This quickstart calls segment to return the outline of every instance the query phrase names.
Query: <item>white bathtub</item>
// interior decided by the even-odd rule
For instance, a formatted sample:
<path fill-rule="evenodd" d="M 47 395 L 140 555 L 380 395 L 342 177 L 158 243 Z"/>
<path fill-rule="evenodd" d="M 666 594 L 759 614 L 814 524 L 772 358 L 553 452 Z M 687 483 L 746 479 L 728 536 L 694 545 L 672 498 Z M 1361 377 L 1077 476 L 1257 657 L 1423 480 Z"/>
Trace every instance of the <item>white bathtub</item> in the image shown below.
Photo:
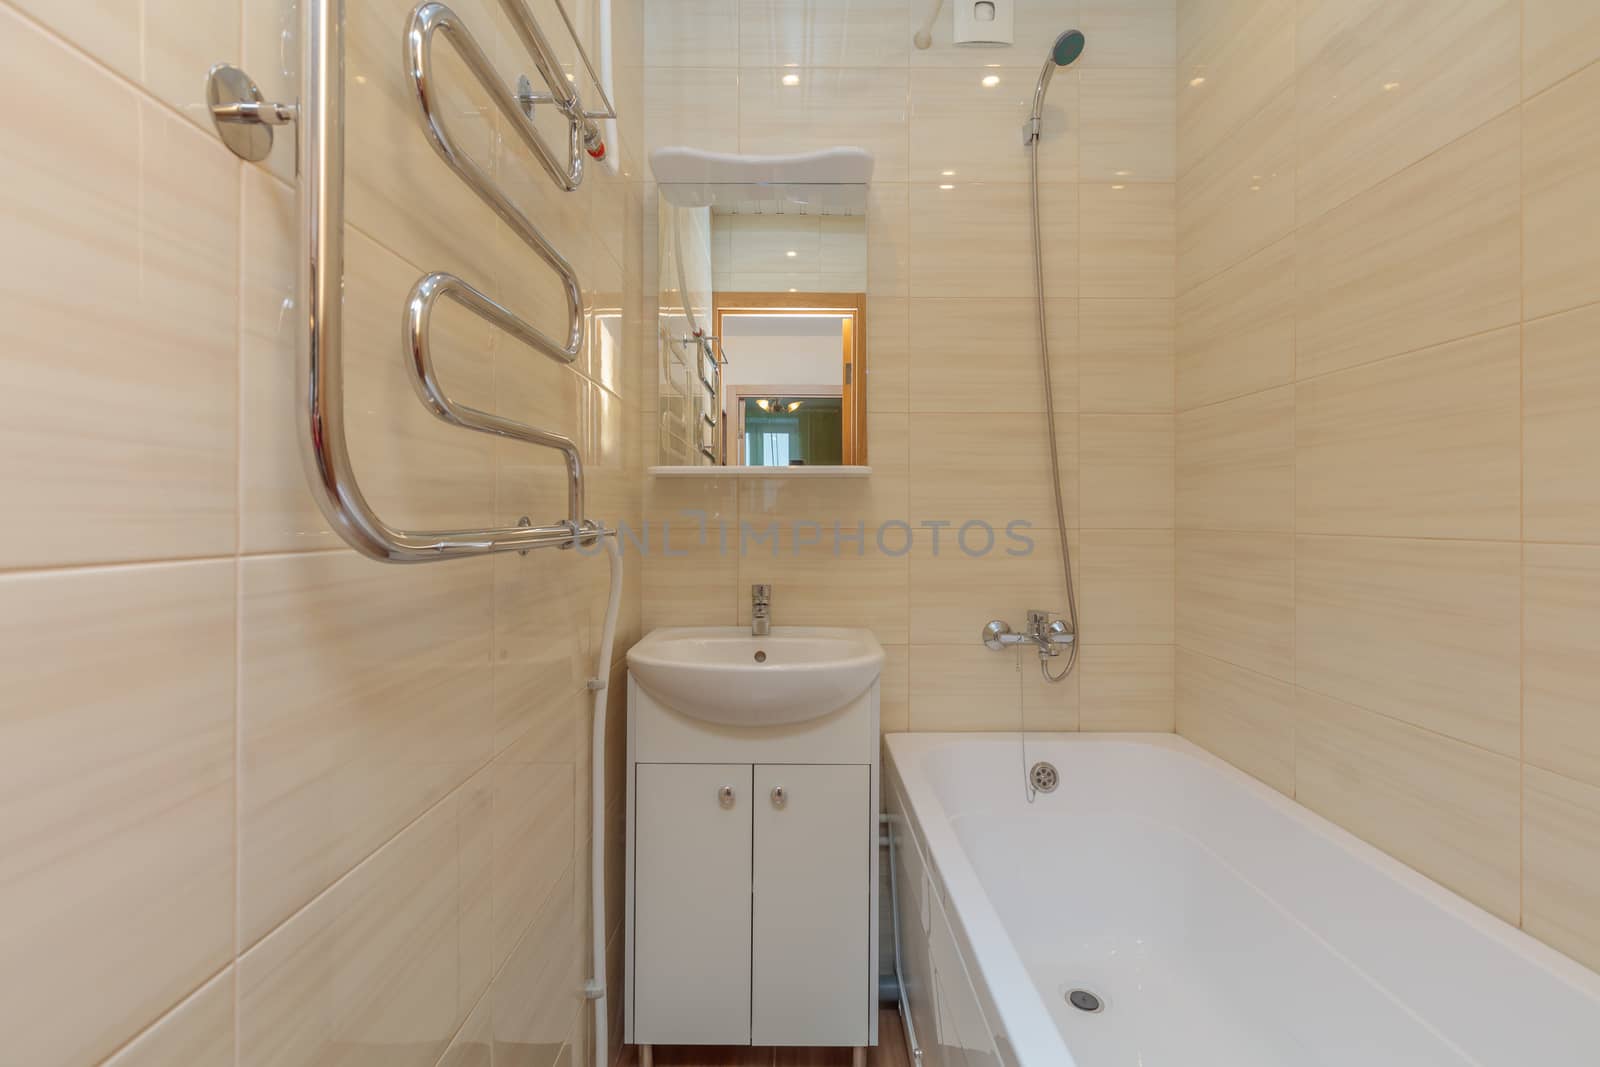
<path fill-rule="evenodd" d="M 1010 735 L 890 735 L 886 796 L 895 847 L 903 977 L 926 1067 L 1312 1067 L 1319 1064 L 1358 1067 L 1597 1067 L 1600 1063 L 1600 978 L 1174 735 L 1089 735 L 1029 740 L 1028 759 L 1051 761 L 1062 775 L 1059 790 L 1025 804 L 1018 737 Z M 1104 1011 L 1089 1015 L 1066 1004 L 1066 992 L 1089 989 L 1105 1001 Z"/>

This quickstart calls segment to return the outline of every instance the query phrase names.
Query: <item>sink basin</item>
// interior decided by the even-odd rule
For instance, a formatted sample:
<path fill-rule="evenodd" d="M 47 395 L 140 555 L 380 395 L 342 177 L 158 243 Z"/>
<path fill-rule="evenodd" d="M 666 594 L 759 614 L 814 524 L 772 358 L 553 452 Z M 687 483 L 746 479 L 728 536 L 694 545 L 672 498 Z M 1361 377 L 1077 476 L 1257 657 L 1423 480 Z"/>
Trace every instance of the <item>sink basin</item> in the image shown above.
<path fill-rule="evenodd" d="M 872 633 L 862 629 L 778 626 L 767 636 L 753 637 L 747 627 L 670 628 L 653 631 L 628 651 L 627 660 L 631 674 L 643 689 L 676 711 L 709 722 L 740 726 L 760 726 L 801 722 L 829 715 L 866 692 L 881 671 L 885 653 Z"/>

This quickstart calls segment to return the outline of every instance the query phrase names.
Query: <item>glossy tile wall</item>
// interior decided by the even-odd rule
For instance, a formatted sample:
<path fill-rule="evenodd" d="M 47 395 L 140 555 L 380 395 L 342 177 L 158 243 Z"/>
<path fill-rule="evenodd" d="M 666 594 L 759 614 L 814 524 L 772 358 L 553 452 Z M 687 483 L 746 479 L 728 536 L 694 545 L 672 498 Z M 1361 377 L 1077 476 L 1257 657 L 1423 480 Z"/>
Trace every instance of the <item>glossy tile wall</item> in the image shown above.
<path fill-rule="evenodd" d="M 1482 0 L 1393 4 L 1370 0 L 1181 0 L 1178 6 L 1177 351 L 1177 725 L 1178 731 L 1592 968 L 1600 961 L 1600 521 L 1600 371 L 1600 110 L 1600 22 L 1588 0 Z"/>
<path fill-rule="evenodd" d="M 1173 724 L 1175 183 L 1175 9 L 1171 0 L 1020 0 L 1012 49 L 954 48 L 947 10 L 927 51 L 911 46 L 927 5 L 906 0 L 680 0 L 646 6 L 646 140 L 760 154 L 859 144 L 876 157 L 868 220 L 868 479 L 651 479 L 645 487 L 647 519 L 673 525 L 673 559 L 654 552 L 645 567 L 644 624 L 736 624 L 748 619 L 750 583 L 771 582 L 778 623 L 871 625 L 888 652 L 882 724 L 886 730 L 1010 730 L 1023 712 L 1034 729 L 1171 729 Z M 1041 157 L 1048 299 L 1068 530 L 1059 532 L 1052 502 L 1033 301 L 1026 154 L 1020 132 L 1049 43 L 1074 24 L 1089 37 L 1081 62 L 1056 76 L 1050 92 Z M 990 617 L 1021 623 L 1028 608 L 1065 606 L 1057 546 L 1064 533 L 1075 553 L 1085 652 L 1080 669 L 1062 686 L 1045 688 L 1034 665 L 983 649 L 977 633 Z M 960 526 L 975 519 L 996 527 L 998 548 L 974 558 L 955 543 Z M 1008 557 L 1002 528 L 1013 519 L 1031 523 L 1032 552 Z M 834 552 L 834 523 L 848 536 L 865 524 L 864 545 Z M 739 551 L 740 527 L 777 537 Z M 930 523 L 948 522 L 936 553 Z M 719 523 L 732 533 L 726 552 L 714 530 Z M 975 527 L 968 547 L 985 544 Z"/>
<path fill-rule="evenodd" d="M 0 1061 L 46 1065 L 470 1064 L 584 1063 L 590 1037 L 579 992 L 587 955 L 590 693 L 607 580 L 604 562 L 551 552 L 405 569 L 368 562 L 339 545 L 304 492 L 295 436 L 292 136 L 261 166 L 243 164 L 222 148 L 200 108 L 207 67 L 228 60 L 254 73 L 269 97 L 295 96 L 296 13 L 288 0 L 5 1 L 0 3 L 0 83 L 14 102 L 0 135 L 3 188 L 0 383 L 17 401 L 0 432 L 0 488 L 7 502 L 0 575 Z M 424 270 L 452 269 L 541 322 L 556 308 L 551 278 L 431 152 L 402 86 L 398 46 L 409 0 L 349 0 L 348 383 L 352 447 L 362 483 L 379 511 L 397 523 L 445 526 L 555 517 L 565 503 L 553 460 L 446 427 L 423 412 L 403 376 L 398 327 L 404 294 Z M 587 454 L 596 518 L 637 521 L 641 499 L 637 329 L 642 279 L 640 4 L 618 0 L 614 19 L 622 172 L 594 169 L 580 193 L 560 196 L 494 123 L 487 102 L 440 47 L 450 122 L 576 263 L 587 297 L 591 346 L 576 368 L 558 367 L 449 307 L 438 322 L 441 372 L 461 399 L 578 436 Z M 454 5 L 514 78 L 513 41 L 494 2 L 458 0 Z M 638 633 L 639 574 L 633 571 L 618 640 L 618 658 Z M 535 6 L 546 27 L 561 25 L 547 0 Z M 592 41 L 593 6 L 573 9 Z"/>

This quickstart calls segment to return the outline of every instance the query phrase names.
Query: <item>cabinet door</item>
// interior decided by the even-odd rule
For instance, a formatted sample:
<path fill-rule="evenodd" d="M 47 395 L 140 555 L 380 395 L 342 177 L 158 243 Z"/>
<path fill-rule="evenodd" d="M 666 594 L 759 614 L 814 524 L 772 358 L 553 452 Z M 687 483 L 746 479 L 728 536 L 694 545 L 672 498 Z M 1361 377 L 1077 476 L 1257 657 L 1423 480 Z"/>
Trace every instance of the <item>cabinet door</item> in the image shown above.
<path fill-rule="evenodd" d="M 746 1044 L 750 1043 L 751 856 L 752 768 L 747 765 L 638 764 L 636 770 L 634 1035 L 641 1044 Z"/>
<path fill-rule="evenodd" d="M 752 1036 L 756 1045 L 866 1045 L 870 1015 L 875 1003 L 869 980 L 869 866 L 873 860 L 875 825 L 870 800 L 869 766 L 763 765 L 755 768 Z"/>

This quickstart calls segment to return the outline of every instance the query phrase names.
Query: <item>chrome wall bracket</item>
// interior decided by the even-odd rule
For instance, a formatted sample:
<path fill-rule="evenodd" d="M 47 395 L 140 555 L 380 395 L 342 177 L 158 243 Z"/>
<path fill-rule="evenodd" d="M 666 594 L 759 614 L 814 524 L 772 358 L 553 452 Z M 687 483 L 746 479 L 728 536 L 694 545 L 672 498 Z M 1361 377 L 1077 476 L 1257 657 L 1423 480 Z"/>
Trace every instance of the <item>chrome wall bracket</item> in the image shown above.
<path fill-rule="evenodd" d="M 257 84 L 243 70 L 228 64 L 218 64 L 209 69 L 207 81 L 207 102 L 217 131 L 224 145 L 241 158 L 251 162 L 260 162 L 269 156 L 274 140 L 274 127 L 288 124 L 296 120 L 297 110 L 294 104 L 265 101 Z"/>

